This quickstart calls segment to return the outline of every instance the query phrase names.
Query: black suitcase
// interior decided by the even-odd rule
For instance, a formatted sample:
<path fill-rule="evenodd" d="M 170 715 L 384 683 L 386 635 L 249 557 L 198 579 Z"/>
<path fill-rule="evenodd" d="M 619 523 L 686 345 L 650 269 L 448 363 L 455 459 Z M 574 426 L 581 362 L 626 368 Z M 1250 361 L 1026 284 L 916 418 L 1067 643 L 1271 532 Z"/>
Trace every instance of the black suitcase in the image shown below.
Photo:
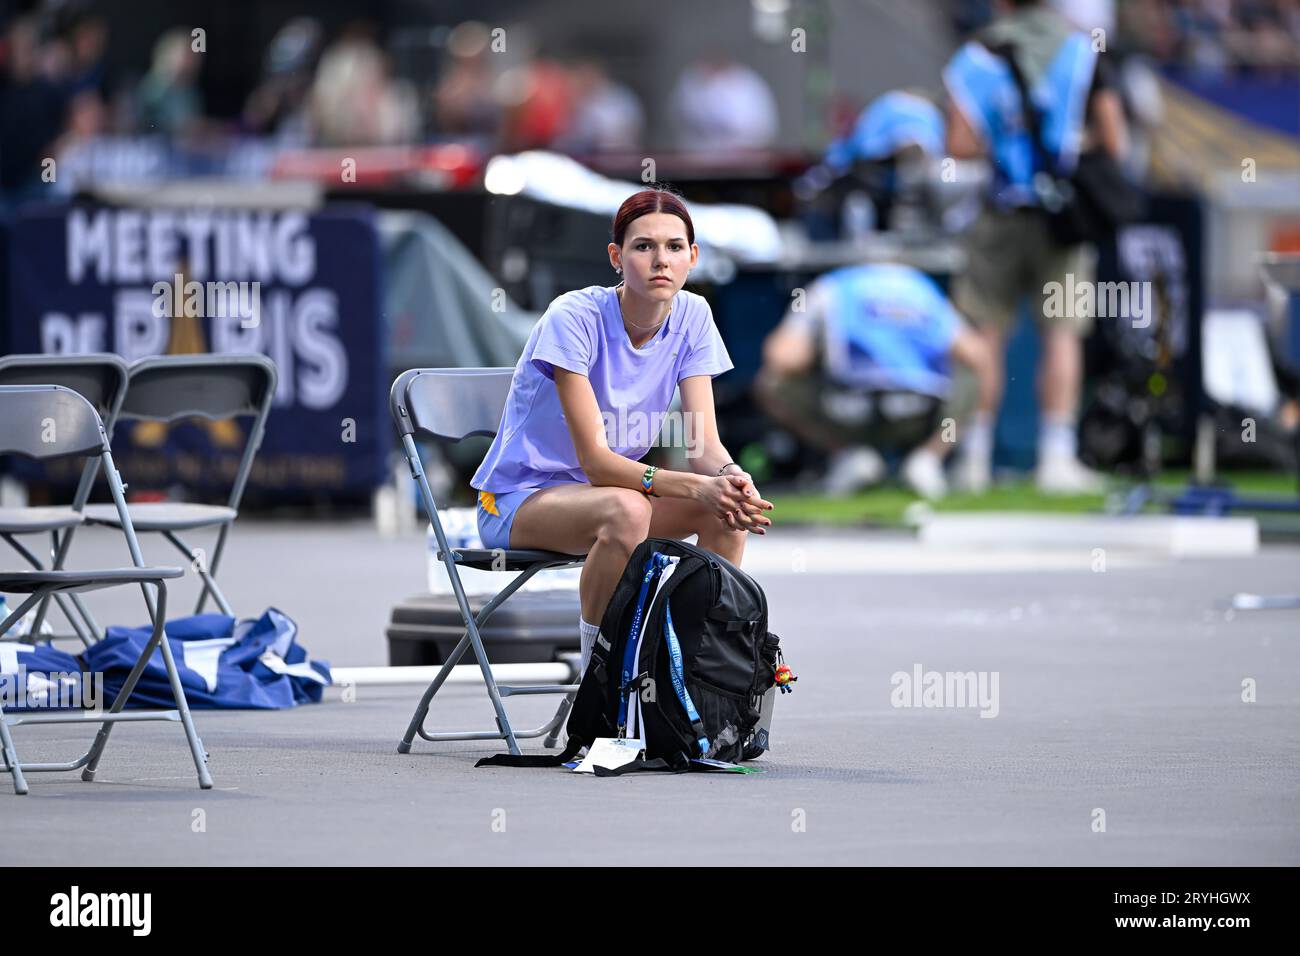
<path fill-rule="evenodd" d="M 544 591 L 519 591 L 512 595 L 492 614 L 481 633 L 489 661 L 494 664 L 552 662 L 562 653 L 580 653 L 579 615 L 580 607 L 577 590 L 548 590 Z M 436 665 L 445 661 L 464 633 L 464 626 L 454 596 L 422 594 L 411 598 L 393 608 L 387 632 L 390 666 Z M 477 613 L 491 597 L 471 594 L 468 598 L 472 612 Z M 466 650 L 459 663 L 475 664 L 472 651 Z"/>

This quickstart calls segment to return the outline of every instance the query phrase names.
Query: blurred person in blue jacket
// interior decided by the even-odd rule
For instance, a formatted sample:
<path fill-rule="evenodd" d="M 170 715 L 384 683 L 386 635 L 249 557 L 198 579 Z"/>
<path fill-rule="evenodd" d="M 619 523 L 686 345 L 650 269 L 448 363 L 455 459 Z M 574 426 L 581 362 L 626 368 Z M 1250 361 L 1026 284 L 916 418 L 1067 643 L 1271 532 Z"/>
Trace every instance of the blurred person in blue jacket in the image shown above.
<path fill-rule="evenodd" d="M 1051 316 L 1043 305 L 1051 287 L 1081 287 L 1094 281 L 1095 251 L 1088 243 L 1060 246 L 1052 235 L 1041 187 L 1047 182 L 1036 153 L 1047 153 L 1059 173 L 1071 174 L 1085 151 L 1097 149 L 1119 159 L 1127 147 L 1122 103 L 1111 85 L 1107 60 L 1094 49 L 1095 38 L 1072 28 L 1057 12 L 1038 0 L 1003 0 L 1000 15 L 955 53 L 942 73 L 950 102 L 946 138 L 949 155 L 959 159 L 989 158 L 994 171 L 984 211 L 966 234 L 968 268 L 953 284 L 953 303 L 973 322 L 996 355 L 1001 356 L 1023 300 L 1028 299 L 1042 338 L 1038 380 L 1040 417 L 1036 484 L 1045 493 L 1082 493 L 1100 490 L 1101 479 L 1077 459 L 1077 419 L 1083 372 L 1082 341 L 1094 318 L 1086 303 Z M 977 413 L 967 429 L 958 474 L 959 483 L 974 490 L 988 486 L 991 475 L 994 421 L 1003 386 L 1000 360 L 995 367 L 997 400 L 991 410 Z M 1040 151 L 1034 148 L 1017 84 L 1003 54 L 1012 55 L 1040 114 Z"/>
<path fill-rule="evenodd" d="M 805 217 L 812 239 L 853 239 L 878 230 L 913 231 L 938 221 L 934 197 L 929 188 L 936 178 L 934 165 L 942 157 L 945 143 L 945 123 L 942 111 L 924 92 L 900 89 L 879 96 L 862 111 L 852 129 L 829 145 L 821 163 L 809 170 L 795 185 L 796 193 L 808 203 Z"/>
<path fill-rule="evenodd" d="M 818 278 L 792 304 L 778 327 L 764 341 L 762 367 L 755 381 L 755 396 L 768 415 L 808 444 L 830 453 L 830 464 L 822 486 L 828 495 L 845 495 L 882 480 L 887 469 L 882 451 L 902 454 L 900 477 L 912 489 L 926 498 L 941 498 L 948 490 L 942 462 L 959 437 L 959 423 L 970 404 L 973 377 L 975 408 L 986 413 L 994 399 L 993 356 L 982 338 L 967 325 L 934 281 L 914 268 L 896 264 L 874 264 L 837 269 Z M 954 388 L 953 362 L 971 373 Z"/>

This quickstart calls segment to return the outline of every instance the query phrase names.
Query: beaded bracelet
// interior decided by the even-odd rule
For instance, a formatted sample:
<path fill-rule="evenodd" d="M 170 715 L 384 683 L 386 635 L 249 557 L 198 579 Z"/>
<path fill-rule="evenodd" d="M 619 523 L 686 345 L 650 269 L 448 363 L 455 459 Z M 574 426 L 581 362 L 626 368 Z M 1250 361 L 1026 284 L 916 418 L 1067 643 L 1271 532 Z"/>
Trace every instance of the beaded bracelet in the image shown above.
<path fill-rule="evenodd" d="M 658 469 L 658 466 L 648 466 L 641 479 L 642 491 L 648 496 L 657 496 L 654 490 L 654 476 Z"/>

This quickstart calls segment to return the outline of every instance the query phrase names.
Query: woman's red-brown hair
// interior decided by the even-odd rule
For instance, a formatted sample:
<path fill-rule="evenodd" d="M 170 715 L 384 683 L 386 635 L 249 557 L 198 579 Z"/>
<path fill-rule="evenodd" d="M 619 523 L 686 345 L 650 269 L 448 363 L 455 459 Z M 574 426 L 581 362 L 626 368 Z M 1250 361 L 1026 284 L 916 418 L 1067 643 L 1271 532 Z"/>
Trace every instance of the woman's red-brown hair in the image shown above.
<path fill-rule="evenodd" d="M 638 218 L 647 214 L 664 213 L 678 216 L 685 224 L 688 244 L 693 245 L 695 241 L 693 223 L 684 203 L 678 195 L 661 186 L 655 186 L 636 192 L 624 201 L 615 216 L 612 228 L 612 242 L 622 248 L 628 227 Z"/>

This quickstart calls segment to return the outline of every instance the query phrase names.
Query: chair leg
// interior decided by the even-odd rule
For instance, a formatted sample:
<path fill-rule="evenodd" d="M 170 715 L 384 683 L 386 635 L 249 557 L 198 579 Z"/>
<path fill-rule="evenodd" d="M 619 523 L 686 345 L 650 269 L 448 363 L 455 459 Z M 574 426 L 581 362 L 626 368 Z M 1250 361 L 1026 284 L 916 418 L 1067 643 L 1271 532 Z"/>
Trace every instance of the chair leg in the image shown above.
<path fill-rule="evenodd" d="M 2 705 L 0 708 L 0 752 L 2 752 L 5 765 L 4 769 L 12 774 L 14 787 L 16 795 L 26 795 L 28 791 L 28 786 L 19 762 L 9 727 L 5 718 Z"/>
<path fill-rule="evenodd" d="M 560 729 L 563 725 L 573 704 L 576 694 L 566 694 L 561 701 L 558 708 L 549 731 L 543 743 L 544 747 L 549 749 L 557 746 Z"/>
<path fill-rule="evenodd" d="M 208 571 L 213 581 L 219 567 L 230 526 L 229 524 L 223 524 L 219 531 L 211 562 L 209 564 Z M 213 596 L 228 616 L 235 616 L 229 609 L 229 604 L 213 582 L 211 586 Z M 201 614 L 209 593 L 209 582 L 205 580 L 205 585 L 199 594 L 194 613 Z"/>
<path fill-rule="evenodd" d="M 521 752 L 507 714 L 486 654 L 477 625 L 473 624 L 469 629 L 469 636 L 495 712 L 499 731 L 505 739 L 509 752 L 513 755 L 519 755 Z"/>
<path fill-rule="evenodd" d="M 426 689 L 409 723 L 406 731 L 398 746 L 398 754 L 409 753 L 414 738 L 421 728 L 433 698 L 469 646 L 468 628 L 434 679 Z"/>
<path fill-rule="evenodd" d="M 195 569 L 204 583 L 204 589 L 196 605 L 195 614 L 201 613 L 201 609 L 206 601 L 206 596 L 210 592 L 222 613 L 230 617 L 236 617 L 232 607 L 216 583 L 211 573 L 205 569 Z"/>
<path fill-rule="evenodd" d="M 164 639 L 166 596 L 165 584 L 159 583 L 157 608 L 151 606 L 154 628 L 149 641 L 115 698 L 109 710 L 110 715 L 118 713 L 123 709 L 154 651 Z M 87 755 L 88 761 L 81 778 L 86 782 L 92 782 L 98 763 L 114 725 L 114 721 L 105 721 L 101 726 Z"/>
<path fill-rule="evenodd" d="M 206 753 L 193 723 L 169 643 L 165 638 L 167 593 L 165 583 L 159 580 L 157 607 L 155 614 L 154 629 L 149 642 L 114 701 L 109 713 L 118 713 L 126 703 L 155 648 L 160 648 L 171 688 L 196 768 L 201 789 L 211 789 L 213 784 L 206 762 Z M 102 726 L 88 755 L 88 763 L 82 774 L 83 781 L 92 781 L 114 722 L 106 721 Z"/>
<path fill-rule="evenodd" d="M 424 693 L 398 746 L 398 753 L 408 753 L 415 736 L 422 733 L 422 727 L 432 700 L 455 666 L 472 643 L 468 626 L 462 637 L 434 679 Z M 546 566 L 539 565 L 527 569 L 512 581 L 487 603 L 474 618 L 475 628 L 482 627 L 499 606 L 533 576 Z M 498 712 L 498 729 L 500 736 L 508 739 L 514 736 L 507 719 L 503 728 L 500 718 L 504 713 L 503 706 Z M 494 705 L 500 705 L 500 695 L 493 680 L 489 688 L 489 695 L 494 698 Z M 486 665 L 486 656 L 479 641 L 477 653 L 481 653 L 480 664 L 485 667 L 490 680 L 490 667 Z"/>
<path fill-rule="evenodd" d="M 59 546 L 59 537 L 57 531 L 51 530 L 50 534 L 51 542 L 51 570 L 60 570 L 62 565 L 62 552 Z M 50 595 L 38 605 L 31 629 L 31 633 L 38 638 L 48 607 L 50 598 L 57 595 Z M 80 638 L 80 631 L 73 622 L 69 619 Z M 58 602 L 66 615 L 62 602 Z"/>
<path fill-rule="evenodd" d="M 4 769 L 12 774 L 15 792 L 18 796 L 28 794 L 28 786 L 18 758 L 10 729 L 1 704 L 0 705 L 0 749 L 5 765 Z M 37 590 L 24 601 L 0 623 L 0 634 L 5 631 L 43 597 L 41 591 Z M 19 691 L 25 693 L 25 687 Z"/>
<path fill-rule="evenodd" d="M 169 642 L 164 639 L 160 644 L 172 690 L 199 778 L 200 789 L 212 789 L 213 783 L 207 764 L 207 755 L 199 738 L 190 714 L 186 698 L 177 672 Z"/>
<path fill-rule="evenodd" d="M 76 609 L 89 634 L 83 634 L 77 626 L 70 612 L 60 602 L 60 608 L 73 626 L 85 646 L 89 647 L 96 641 L 102 638 L 105 632 L 99 625 L 78 594 L 72 593 L 66 596 Z"/>
<path fill-rule="evenodd" d="M 196 574 L 200 577 L 202 584 L 194 613 L 200 614 L 210 592 L 223 614 L 231 617 L 235 616 L 231 606 L 215 582 L 216 561 L 219 561 L 221 548 L 224 543 L 224 535 L 219 537 L 211 568 L 205 566 L 205 562 L 196 561 L 195 552 L 175 532 L 165 531 L 164 535 L 190 562 Z"/>

